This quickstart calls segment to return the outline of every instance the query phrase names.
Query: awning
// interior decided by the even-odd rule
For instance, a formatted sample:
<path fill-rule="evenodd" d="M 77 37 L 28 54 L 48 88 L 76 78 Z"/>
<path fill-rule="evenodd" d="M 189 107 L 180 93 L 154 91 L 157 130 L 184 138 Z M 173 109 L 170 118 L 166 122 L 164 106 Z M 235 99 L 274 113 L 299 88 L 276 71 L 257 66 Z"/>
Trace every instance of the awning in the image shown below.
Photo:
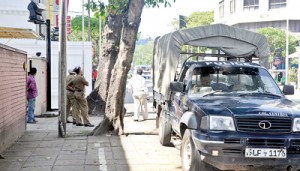
<path fill-rule="evenodd" d="M 25 39 L 40 39 L 40 36 L 34 31 L 30 29 L 16 28 L 4 27 L 0 27 L 0 38 L 8 38 Z"/>

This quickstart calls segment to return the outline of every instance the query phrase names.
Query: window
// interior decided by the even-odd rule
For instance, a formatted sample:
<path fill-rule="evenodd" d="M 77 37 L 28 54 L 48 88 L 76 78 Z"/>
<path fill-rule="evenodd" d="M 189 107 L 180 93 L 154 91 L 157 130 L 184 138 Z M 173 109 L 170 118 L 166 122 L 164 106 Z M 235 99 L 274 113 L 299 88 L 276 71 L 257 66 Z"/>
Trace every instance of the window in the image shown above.
<path fill-rule="evenodd" d="M 235 12 L 235 0 L 230 0 L 230 12 L 233 13 Z"/>
<path fill-rule="evenodd" d="M 270 9 L 285 8 L 286 6 L 286 0 L 269 0 L 269 9 Z"/>
<path fill-rule="evenodd" d="M 252 11 L 260 9 L 259 8 L 259 0 L 244 0 L 244 11 Z"/>
<path fill-rule="evenodd" d="M 219 17 L 222 18 L 224 17 L 224 0 L 223 0 L 219 2 Z"/>
<path fill-rule="evenodd" d="M 192 70 L 189 70 L 189 76 L 187 82 L 189 95 L 194 97 L 205 96 L 208 94 L 215 94 L 219 95 L 226 94 L 250 94 L 261 93 L 272 94 L 282 96 L 282 94 L 276 83 L 266 69 L 256 68 L 244 66 L 229 67 L 226 65 L 223 66 L 221 65 L 217 67 L 211 66 L 205 66 L 197 67 Z"/>

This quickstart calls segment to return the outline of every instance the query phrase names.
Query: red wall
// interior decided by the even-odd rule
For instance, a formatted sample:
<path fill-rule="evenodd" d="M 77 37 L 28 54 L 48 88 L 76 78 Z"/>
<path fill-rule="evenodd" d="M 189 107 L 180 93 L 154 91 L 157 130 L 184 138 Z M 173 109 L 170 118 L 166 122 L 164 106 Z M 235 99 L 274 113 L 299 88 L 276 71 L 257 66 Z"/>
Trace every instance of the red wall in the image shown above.
<path fill-rule="evenodd" d="M 19 50 L 0 44 L 0 101 L 0 153 L 3 151 L 18 139 L 25 132 L 26 126 L 26 107 L 27 103 L 26 96 L 26 76 L 27 74 L 24 68 L 27 58 L 26 52 Z"/>

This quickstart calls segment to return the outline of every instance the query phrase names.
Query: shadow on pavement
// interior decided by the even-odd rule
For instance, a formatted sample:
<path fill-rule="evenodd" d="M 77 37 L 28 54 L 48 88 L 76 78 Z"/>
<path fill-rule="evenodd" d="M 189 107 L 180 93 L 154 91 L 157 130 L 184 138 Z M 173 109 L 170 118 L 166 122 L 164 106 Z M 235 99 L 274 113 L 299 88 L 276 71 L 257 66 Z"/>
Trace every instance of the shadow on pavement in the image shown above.
<path fill-rule="evenodd" d="M 15 143 L 2 154 L 5 159 L 0 159 L 0 170 L 3 171 L 54 171 L 88 171 L 99 170 L 104 171 L 108 170 L 113 171 L 155 171 L 159 170 L 172 171 L 181 170 L 179 151 L 173 147 L 164 147 L 160 145 L 157 135 L 158 131 L 155 127 L 155 119 L 156 115 L 150 112 L 148 120 L 141 122 L 133 122 L 129 114 L 124 118 L 126 135 L 118 136 L 107 135 L 99 136 L 88 136 L 93 129 L 89 127 L 76 126 L 71 123 L 67 124 L 67 134 L 66 138 L 58 138 L 58 121 L 57 117 L 47 118 L 37 118 L 38 122 L 35 124 L 28 124 L 25 134 Z M 97 116 L 90 116 L 90 123 L 97 125 L 104 118 Z"/>

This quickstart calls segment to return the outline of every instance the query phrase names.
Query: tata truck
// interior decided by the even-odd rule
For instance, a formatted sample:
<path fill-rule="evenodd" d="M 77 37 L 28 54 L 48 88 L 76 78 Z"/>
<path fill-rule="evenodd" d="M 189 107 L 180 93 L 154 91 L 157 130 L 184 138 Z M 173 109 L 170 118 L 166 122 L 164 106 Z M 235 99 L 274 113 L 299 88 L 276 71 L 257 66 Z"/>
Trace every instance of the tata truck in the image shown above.
<path fill-rule="evenodd" d="M 290 85 L 284 85 L 281 89 L 277 84 L 268 71 L 269 46 L 266 37 L 257 33 L 221 24 L 211 25 L 176 31 L 155 39 L 152 74 L 153 86 L 153 105 L 158 116 L 159 136 L 160 143 L 165 146 L 169 146 L 174 137 L 181 141 L 180 150 L 182 169 L 186 171 L 233 170 L 284 170 L 291 171 L 300 169 L 300 105 L 288 99 L 284 96 L 294 94 L 294 87 Z M 200 53 L 203 48 L 207 53 Z"/>

